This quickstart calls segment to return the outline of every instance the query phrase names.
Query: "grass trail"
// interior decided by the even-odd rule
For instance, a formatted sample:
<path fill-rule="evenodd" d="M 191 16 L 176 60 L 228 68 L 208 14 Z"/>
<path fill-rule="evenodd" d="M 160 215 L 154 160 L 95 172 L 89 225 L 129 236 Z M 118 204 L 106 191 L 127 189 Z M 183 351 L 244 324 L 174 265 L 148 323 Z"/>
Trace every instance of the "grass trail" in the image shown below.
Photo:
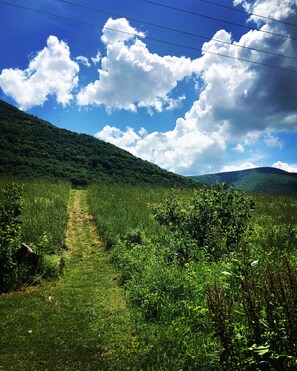
<path fill-rule="evenodd" d="M 0 370 L 134 370 L 139 369 L 137 349 L 137 341 L 123 291 L 117 284 L 117 276 L 98 238 L 95 225 L 89 212 L 86 191 L 78 190 L 72 190 L 70 200 L 67 244 L 69 249 L 66 255 L 66 268 L 64 277 L 54 283 L 45 283 L 40 287 L 31 288 L 23 291 L 0 296 Z"/>

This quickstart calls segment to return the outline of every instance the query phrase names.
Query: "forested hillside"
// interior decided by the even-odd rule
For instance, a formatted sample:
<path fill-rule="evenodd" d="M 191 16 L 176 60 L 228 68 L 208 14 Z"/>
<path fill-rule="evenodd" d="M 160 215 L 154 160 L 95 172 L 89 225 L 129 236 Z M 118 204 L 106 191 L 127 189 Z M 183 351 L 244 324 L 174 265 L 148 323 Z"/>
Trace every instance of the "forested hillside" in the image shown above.
<path fill-rule="evenodd" d="M 34 178 L 52 178 L 70 181 L 75 185 L 84 185 L 95 182 L 104 182 L 134 184 L 143 184 L 174 187 L 175 186 L 193 186 L 194 182 L 191 180 L 164 170 L 153 164 L 142 160 L 123 150 L 113 145 L 84 134 L 78 134 L 64 129 L 60 129 L 49 123 L 19 110 L 15 107 L 0 100 L 0 174 L 7 175 Z"/>
<path fill-rule="evenodd" d="M 297 194 L 297 173 L 290 173 L 280 169 L 267 167 L 259 168 L 237 171 L 228 172 L 190 177 L 193 179 L 209 184 L 215 184 L 225 182 L 228 184 L 233 184 L 235 188 L 246 191 L 253 192 L 265 192 L 277 194 Z"/>

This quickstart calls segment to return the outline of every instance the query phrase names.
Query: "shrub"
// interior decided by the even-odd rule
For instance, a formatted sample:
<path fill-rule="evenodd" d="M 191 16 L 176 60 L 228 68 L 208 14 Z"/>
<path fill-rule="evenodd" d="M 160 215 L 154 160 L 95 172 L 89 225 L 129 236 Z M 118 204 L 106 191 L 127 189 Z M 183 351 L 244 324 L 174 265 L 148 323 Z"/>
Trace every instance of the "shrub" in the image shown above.
<path fill-rule="evenodd" d="M 64 260 L 58 255 L 43 255 L 39 260 L 38 267 L 38 271 L 39 275 L 43 278 L 58 278 L 62 272 L 63 270 L 64 264 Z"/>
<path fill-rule="evenodd" d="M 18 266 L 15 259 L 16 252 L 20 246 L 20 242 L 21 224 L 20 219 L 22 199 L 21 196 L 21 187 L 13 183 L 9 183 L 4 190 L 3 201 L 0 207 L 0 291 L 7 291 L 11 289 L 15 286 L 18 279 Z"/>
<path fill-rule="evenodd" d="M 242 193 L 225 184 L 222 184 L 215 187 L 194 191 L 193 196 L 186 199 L 180 198 L 176 192 L 166 197 L 164 202 L 154 206 L 153 217 L 162 225 L 168 226 L 171 230 L 182 234 L 184 238 L 192 238 L 198 248 L 204 250 L 212 260 L 219 260 L 224 254 L 232 252 L 235 246 L 237 246 L 243 234 L 247 228 L 251 212 L 254 208 L 254 204 L 253 200 Z"/>

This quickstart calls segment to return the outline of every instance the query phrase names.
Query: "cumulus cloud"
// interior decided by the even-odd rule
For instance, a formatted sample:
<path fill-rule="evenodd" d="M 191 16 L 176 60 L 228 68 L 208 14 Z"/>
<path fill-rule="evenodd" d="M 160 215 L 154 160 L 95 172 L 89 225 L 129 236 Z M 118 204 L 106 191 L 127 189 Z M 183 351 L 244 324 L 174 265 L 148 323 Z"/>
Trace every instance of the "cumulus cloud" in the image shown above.
<path fill-rule="evenodd" d="M 223 164 L 225 144 L 220 132 L 206 133 L 200 130 L 196 127 L 192 127 L 187 121 L 186 125 L 183 119 L 177 120 L 175 128 L 172 131 L 147 133 L 144 129 L 137 133 L 132 128 L 127 128 L 125 132 L 114 127 L 106 126 L 96 134 L 97 138 L 108 141 L 129 151 L 133 154 L 149 161 L 153 162 L 166 169 L 180 173 L 191 175 L 203 172 L 214 172 L 219 164 Z"/>
<path fill-rule="evenodd" d="M 297 4 L 296 0 L 270 0 L 268 1 L 258 0 L 250 2 L 246 0 L 233 0 L 234 5 L 242 5 L 248 13 L 258 14 L 250 16 L 249 21 L 252 21 L 259 25 L 267 22 L 271 22 L 270 18 L 280 21 L 288 19 L 289 17 L 293 15 Z M 257 15 L 262 15 L 268 18 L 264 18 L 257 16 Z"/>
<path fill-rule="evenodd" d="M 126 131 L 121 131 L 120 129 L 106 125 L 103 130 L 99 133 L 95 134 L 95 137 L 102 140 L 107 140 L 111 143 L 123 148 L 127 148 L 127 149 L 135 144 L 139 139 L 147 134 L 147 132 L 143 128 L 137 133 L 135 133 L 134 129 L 129 127 L 126 128 Z"/>
<path fill-rule="evenodd" d="M 91 67 L 91 65 L 87 57 L 83 56 L 79 56 L 75 58 L 76 61 L 81 64 L 87 67 Z"/>
<path fill-rule="evenodd" d="M 99 78 L 95 82 L 91 83 L 79 92 L 77 99 L 78 105 L 104 105 L 108 111 L 122 109 L 136 112 L 138 108 L 142 107 L 160 112 L 167 108 L 167 110 L 174 109 L 182 101 L 183 97 L 176 99 L 169 95 L 172 91 L 183 78 L 192 74 L 191 59 L 183 57 L 166 56 L 162 57 L 156 54 L 150 53 L 145 44 L 140 38 L 145 38 L 144 34 L 131 27 L 126 19 L 122 18 L 114 20 L 111 17 L 106 23 L 103 30 L 102 40 L 106 46 L 106 54 L 101 60 L 101 69 L 98 69 Z M 123 32 L 116 32 L 113 30 L 120 30 Z"/>
<path fill-rule="evenodd" d="M 289 164 L 284 162 L 278 161 L 271 166 L 275 168 L 276 168 L 289 172 L 297 173 L 297 164 Z"/>
<path fill-rule="evenodd" d="M 113 34 L 112 42 L 105 38 L 107 45 L 107 55 L 102 61 L 102 68 L 99 72 L 100 79 L 86 88 L 79 96 L 80 104 L 105 104 L 110 108 L 116 107 L 137 111 L 137 106 L 152 107 L 160 112 L 163 108 L 164 102 L 168 101 L 168 94 L 176 85 L 177 81 L 193 73 L 195 78 L 199 77 L 198 98 L 183 118 L 177 119 L 175 127 L 170 131 L 140 135 L 130 128 L 124 131 L 114 128 L 106 127 L 97 134 L 98 137 L 116 144 L 145 159 L 154 162 L 163 167 L 186 175 L 220 171 L 228 171 L 256 167 L 254 163 L 246 162 L 237 166 L 224 166 L 225 151 L 229 147 L 239 155 L 244 152 L 245 146 L 255 144 L 264 134 L 264 142 L 267 147 L 282 148 L 283 143 L 273 133 L 279 130 L 297 130 L 296 110 L 297 92 L 297 74 L 245 62 L 241 59 L 248 59 L 259 63 L 273 65 L 280 68 L 295 68 L 291 59 L 273 57 L 268 54 L 237 47 L 236 45 L 280 53 L 297 57 L 296 49 L 291 39 L 281 38 L 255 30 L 248 32 L 237 41 L 233 40 L 232 35 L 224 30 L 219 30 L 209 42 L 204 43 L 201 57 L 191 61 L 184 58 L 162 57 L 149 53 L 143 41 L 130 39 L 128 46 Z M 282 19 L 284 14 L 296 17 L 296 12 L 292 12 L 291 6 L 296 0 L 273 0 L 273 8 L 280 6 Z M 289 35 L 286 25 L 269 22 L 261 22 L 266 30 L 282 32 Z M 255 7 L 248 10 L 260 11 L 257 6 L 262 6 L 261 13 L 269 17 L 271 0 L 254 1 Z M 128 87 L 127 94 L 121 94 L 124 86 Z M 236 1 L 247 7 L 250 2 Z M 109 92 L 113 92 L 113 97 L 109 96 Z"/>
<path fill-rule="evenodd" d="M 82 100 L 88 97 L 87 102 L 91 101 L 99 103 L 103 101 L 103 85 L 107 89 L 107 93 L 114 91 L 116 83 L 121 88 L 118 79 L 111 79 L 113 72 L 127 71 L 126 76 L 136 77 L 137 85 L 137 95 L 133 95 L 135 85 L 130 83 L 128 93 L 124 98 L 120 93 L 117 103 L 119 107 L 134 110 L 144 102 L 144 106 L 158 107 L 157 102 L 164 101 L 169 91 L 173 89 L 177 81 L 187 75 L 194 73 L 194 77 L 200 79 L 198 98 L 183 118 L 179 118 L 171 131 L 151 133 L 144 137 L 137 136 L 132 143 L 124 147 L 133 153 L 168 169 L 174 170 L 185 175 L 230 169 L 223 166 L 225 152 L 228 147 L 240 154 L 245 150 L 242 144 L 253 145 L 264 135 L 266 147 L 281 147 L 282 143 L 273 133 L 282 130 L 297 130 L 297 88 L 297 74 L 282 69 L 294 69 L 296 62 L 291 59 L 278 57 L 236 46 L 239 45 L 297 57 L 297 47 L 290 38 L 279 38 L 273 35 L 255 30 L 247 32 L 237 41 L 232 39 L 232 35 L 224 30 L 219 30 L 209 42 L 204 43 L 202 50 L 202 57 L 192 61 L 180 58 L 171 63 L 174 57 L 161 57 L 149 53 L 143 42 L 139 40 L 131 42 L 129 46 L 119 42 L 107 45 L 106 64 L 99 73 L 101 79 L 89 86 L 81 96 Z M 283 20 L 287 16 L 296 18 L 296 12 L 291 10 L 295 0 L 273 0 L 273 5 L 280 7 Z M 289 36 L 296 37 L 293 31 L 284 24 L 262 21 L 261 27 L 268 31 L 281 32 Z M 253 1 L 256 6 L 265 5 L 262 13 L 269 15 L 271 0 Z M 275 69 L 242 61 L 246 59 L 262 64 L 273 65 Z M 111 134 L 110 138 L 105 136 L 105 140 L 109 140 L 116 144 L 118 139 Z M 254 163 L 244 163 L 238 168 L 255 167 Z M 159 86 L 152 86 L 158 80 Z M 260 11 L 257 7 L 250 10 Z M 134 74 L 137 68 L 140 74 Z M 166 82 L 161 78 L 167 76 Z M 100 131 L 97 136 L 103 137 Z M 133 71 L 128 69 L 133 65 Z M 112 106 L 109 100 L 106 104 Z M 224 44 L 216 40 L 223 40 Z M 159 93 L 163 88 L 163 95 Z M 144 90 L 145 97 L 141 95 Z"/>
<path fill-rule="evenodd" d="M 96 56 L 91 58 L 91 59 L 94 64 L 95 65 L 99 64 L 99 63 L 101 60 L 101 53 L 98 49 Z"/>
<path fill-rule="evenodd" d="M 68 104 L 73 97 L 72 91 L 78 85 L 78 79 L 79 65 L 71 59 L 68 45 L 54 36 L 49 36 L 47 40 L 47 46 L 34 57 L 30 62 L 28 68 L 24 70 L 16 69 L 3 69 L 0 78 L 0 86 L 5 94 L 13 98 L 22 110 L 27 110 L 36 105 L 41 105 L 47 100 L 49 95 L 54 95 L 58 103 L 64 105 Z"/>

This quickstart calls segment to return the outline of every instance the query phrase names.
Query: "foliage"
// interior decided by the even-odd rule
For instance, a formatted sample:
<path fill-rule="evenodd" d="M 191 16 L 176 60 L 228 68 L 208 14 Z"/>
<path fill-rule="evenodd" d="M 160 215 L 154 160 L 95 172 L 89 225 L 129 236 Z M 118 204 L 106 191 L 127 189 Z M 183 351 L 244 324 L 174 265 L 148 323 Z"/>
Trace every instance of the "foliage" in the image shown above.
<path fill-rule="evenodd" d="M 17 273 L 18 267 L 15 258 L 16 252 L 20 246 L 20 241 L 21 223 L 20 219 L 22 199 L 21 196 L 21 187 L 13 183 L 9 183 L 4 190 L 3 195 L 3 201 L 1 206 L 0 204 L 0 291 L 7 291 L 13 288 L 17 283 Z"/>
<path fill-rule="evenodd" d="M 42 255 L 41 255 L 38 263 L 38 267 L 37 267 L 39 275 L 43 278 L 57 278 L 63 273 L 64 263 L 64 259 L 59 255 L 50 255 L 44 254 Z"/>
<path fill-rule="evenodd" d="M 155 206 L 154 213 L 154 217 L 161 225 L 165 225 L 175 232 L 181 233 L 182 237 L 187 240 L 189 236 L 195 242 L 197 247 L 205 251 L 214 260 L 221 258 L 224 254 L 232 252 L 239 242 L 248 225 L 251 215 L 250 211 L 254 209 L 254 203 L 251 198 L 245 196 L 224 183 L 218 186 L 194 192 L 192 197 L 184 199 L 178 198 L 175 194 L 167 196 L 164 203 Z"/>

